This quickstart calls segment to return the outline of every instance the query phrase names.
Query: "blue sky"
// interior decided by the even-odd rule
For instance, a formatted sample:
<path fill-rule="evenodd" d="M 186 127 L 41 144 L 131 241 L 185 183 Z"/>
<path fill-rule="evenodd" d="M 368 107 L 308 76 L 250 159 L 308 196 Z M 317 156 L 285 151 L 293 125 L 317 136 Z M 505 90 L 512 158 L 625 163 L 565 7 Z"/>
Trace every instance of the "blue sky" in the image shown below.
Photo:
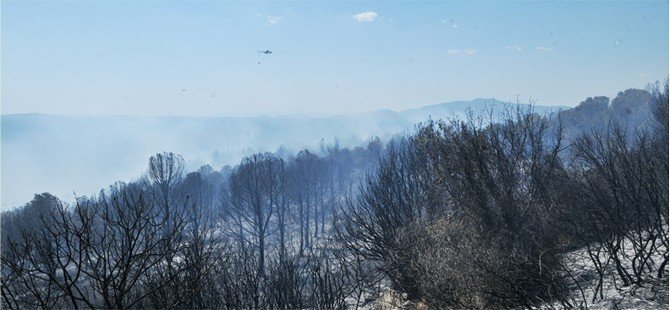
<path fill-rule="evenodd" d="M 526 102 L 531 98 L 541 105 L 576 105 L 587 96 L 615 96 L 617 91 L 664 79 L 668 74 L 668 1 L 578 1 L 402 2 L 232 2 L 95 1 L 37 2 L 2 1 L 2 113 L 185 115 L 271 115 L 301 113 L 312 115 L 348 114 L 381 109 L 401 110 L 437 103 L 481 97 Z M 266 56 L 255 52 L 260 49 L 271 49 L 274 53 Z"/>

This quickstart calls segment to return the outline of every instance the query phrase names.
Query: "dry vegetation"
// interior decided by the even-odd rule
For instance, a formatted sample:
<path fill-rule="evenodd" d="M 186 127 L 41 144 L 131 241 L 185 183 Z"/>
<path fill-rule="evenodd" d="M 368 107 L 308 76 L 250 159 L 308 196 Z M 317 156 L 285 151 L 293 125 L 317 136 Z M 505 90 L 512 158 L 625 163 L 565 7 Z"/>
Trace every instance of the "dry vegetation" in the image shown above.
<path fill-rule="evenodd" d="M 378 307 L 414 307 L 420 309 L 480 308 L 585 307 L 605 298 L 611 284 L 632 292 L 653 286 L 660 304 L 666 304 L 668 269 L 668 87 L 654 93 L 655 129 L 627 129 L 613 120 L 606 130 L 563 141 L 561 119 L 535 115 L 527 110 L 512 110 L 500 118 L 429 122 L 418 126 L 413 135 L 395 138 L 384 147 L 378 139 L 353 150 L 324 146 L 321 156 L 306 151 L 284 157 L 266 153 L 247 157 L 237 167 L 214 171 L 209 167 L 184 175 L 184 159 L 170 152 L 151 156 L 147 177 L 130 183 L 118 183 L 94 197 L 79 197 L 74 205 L 66 205 L 50 194 L 41 194 L 21 209 L 2 214 L 2 306 L 7 309 L 30 308 L 115 308 L 334 309 L 369 307 L 387 282 L 389 286 Z M 589 266 L 591 272 L 576 270 L 575 250 L 579 250 L 581 266 Z"/>

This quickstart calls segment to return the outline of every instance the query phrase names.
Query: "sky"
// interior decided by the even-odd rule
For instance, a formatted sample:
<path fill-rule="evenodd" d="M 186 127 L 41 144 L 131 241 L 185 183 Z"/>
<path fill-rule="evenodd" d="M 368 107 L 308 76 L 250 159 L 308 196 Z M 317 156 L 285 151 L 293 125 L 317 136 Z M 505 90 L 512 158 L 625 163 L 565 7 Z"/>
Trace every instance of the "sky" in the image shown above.
<path fill-rule="evenodd" d="M 450 101 L 486 98 L 550 105 L 574 106 L 589 96 L 605 95 L 613 98 L 619 90 L 644 87 L 647 83 L 666 79 L 668 72 L 668 1 L 587 1 L 377 2 L 347 1 L 343 2 L 105 1 L 7 1 L 1 3 L 1 114 L 36 113 L 75 115 L 106 115 L 239 116 L 300 114 L 320 116 L 357 113 L 381 109 L 401 110 Z M 274 53 L 267 55 L 256 52 L 268 49 Z"/>

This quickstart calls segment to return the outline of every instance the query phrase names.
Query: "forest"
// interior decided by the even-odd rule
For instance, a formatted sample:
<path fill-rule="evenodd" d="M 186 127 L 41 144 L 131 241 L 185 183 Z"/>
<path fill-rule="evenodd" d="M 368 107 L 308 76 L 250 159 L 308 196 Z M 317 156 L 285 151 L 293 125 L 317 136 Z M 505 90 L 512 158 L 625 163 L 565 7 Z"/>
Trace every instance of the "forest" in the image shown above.
<path fill-rule="evenodd" d="M 359 147 L 345 148 L 335 143 L 295 153 L 258 153 L 217 170 L 206 164 L 196 171 L 186 171 L 184 157 L 168 151 L 150 157 L 143 178 L 115 183 L 93 196 L 80 196 L 70 204 L 49 193 L 36 194 L 33 200 L 14 210 L 2 212 L 2 307 L 6 309 L 98 308 L 271 309 L 433 309 L 588 308 L 609 297 L 610 284 L 631 294 L 621 298 L 646 298 L 655 305 L 668 307 L 668 82 L 641 90 L 626 90 L 611 101 L 605 97 L 589 98 L 574 108 L 550 114 L 535 114 L 531 106 L 519 106 L 500 113 L 453 119 L 428 119 L 413 130 L 384 140 L 375 137 Z M 575 269 L 577 251 L 583 255 L 587 273 Z M 393 300 L 385 306 L 381 299 Z"/>

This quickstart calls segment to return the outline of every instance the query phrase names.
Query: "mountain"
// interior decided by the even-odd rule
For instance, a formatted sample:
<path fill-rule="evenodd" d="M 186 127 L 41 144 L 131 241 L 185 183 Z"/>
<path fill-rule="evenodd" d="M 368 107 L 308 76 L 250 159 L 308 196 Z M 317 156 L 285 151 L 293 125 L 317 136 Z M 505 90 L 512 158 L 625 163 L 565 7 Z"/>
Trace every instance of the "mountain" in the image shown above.
<path fill-rule="evenodd" d="M 431 119 L 464 118 L 469 110 L 475 115 L 485 115 L 488 110 L 498 113 L 516 105 L 492 99 L 477 99 L 433 105 L 404 111 L 381 110 L 355 115 L 344 115 L 320 118 L 303 116 L 251 117 L 163 117 L 141 116 L 71 116 L 35 114 L 5 115 L 1 116 L 2 174 L 2 209 L 13 208 L 31 199 L 34 193 L 50 192 L 68 201 L 74 197 L 73 191 L 78 195 L 89 195 L 118 180 L 129 180 L 140 176 L 146 169 L 148 157 L 160 151 L 171 151 L 183 155 L 191 170 L 208 163 L 216 167 L 236 163 L 243 157 L 256 152 L 274 151 L 281 147 L 296 151 L 304 148 L 319 150 L 320 142 L 333 143 L 336 139 L 341 146 L 357 146 L 375 136 L 388 138 L 395 134 L 411 130 L 416 123 Z M 536 107 L 535 112 L 551 114 L 566 107 Z"/>

